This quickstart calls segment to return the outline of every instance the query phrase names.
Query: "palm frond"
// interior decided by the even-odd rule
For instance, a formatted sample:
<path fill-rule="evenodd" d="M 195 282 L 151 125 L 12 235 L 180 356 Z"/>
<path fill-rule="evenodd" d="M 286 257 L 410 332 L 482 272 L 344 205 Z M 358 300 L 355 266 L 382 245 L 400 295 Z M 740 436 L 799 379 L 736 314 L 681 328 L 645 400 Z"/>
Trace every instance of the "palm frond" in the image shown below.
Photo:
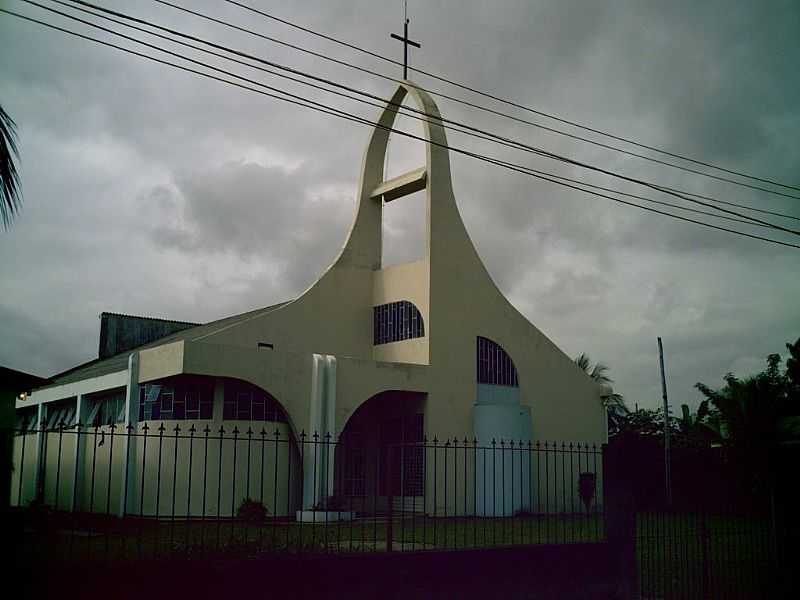
<path fill-rule="evenodd" d="M 9 228 L 13 219 L 21 207 L 21 188 L 18 172 L 13 160 L 19 156 L 16 141 L 16 124 L 0 105 L 0 217 L 5 229 Z"/>
<path fill-rule="evenodd" d="M 577 366 L 588 374 L 589 374 L 591 366 L 591 361 L 588 355 L 583 353 L 574 359 L 574 361 Z"/>

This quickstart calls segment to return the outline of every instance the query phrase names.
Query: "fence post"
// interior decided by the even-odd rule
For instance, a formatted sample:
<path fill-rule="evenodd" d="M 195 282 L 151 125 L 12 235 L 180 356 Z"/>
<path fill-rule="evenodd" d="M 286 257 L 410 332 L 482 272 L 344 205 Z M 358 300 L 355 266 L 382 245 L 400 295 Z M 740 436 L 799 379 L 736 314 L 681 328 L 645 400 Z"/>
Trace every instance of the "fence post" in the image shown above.
<path fill-rule="evenodd" d="M 625 460 L 626 452 L 622 444 L 603 444 L 603 479 L 604 513 L 606 534 L 611 562 L 612 576 L 618 598 L 629 600 L 637 598 L 636 525 L 635 476 L 629 463 Z"/>
<path fill-rule="evenodd" d="M 393 540 L 393 520 L 394 514 L 393 507 L 394 495 L 393 497 L 392 461 L 391 459 L 392 447 L 390 444 L 387 448 L 386 482 L 387 498 L 387 519 L 386 534 L 387 552 L 392 552 Z"/>

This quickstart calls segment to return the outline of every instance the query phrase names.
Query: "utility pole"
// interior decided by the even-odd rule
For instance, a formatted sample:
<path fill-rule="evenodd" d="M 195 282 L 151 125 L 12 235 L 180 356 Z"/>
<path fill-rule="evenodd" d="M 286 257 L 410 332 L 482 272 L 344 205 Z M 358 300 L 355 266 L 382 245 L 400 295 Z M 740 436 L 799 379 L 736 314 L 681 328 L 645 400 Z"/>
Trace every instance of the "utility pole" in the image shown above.
<path fill-rule="evenodd" d="M 671 508 L 672 502 L 671 471 L 670 429 L 669 424 L 669 408 L 668 404 L 662 342 L 661 337 L 658 337 L 658 345 L 660 366 L 664 417 L 664 450 L 665 472 L 665 486 L 667 506 Z"/>

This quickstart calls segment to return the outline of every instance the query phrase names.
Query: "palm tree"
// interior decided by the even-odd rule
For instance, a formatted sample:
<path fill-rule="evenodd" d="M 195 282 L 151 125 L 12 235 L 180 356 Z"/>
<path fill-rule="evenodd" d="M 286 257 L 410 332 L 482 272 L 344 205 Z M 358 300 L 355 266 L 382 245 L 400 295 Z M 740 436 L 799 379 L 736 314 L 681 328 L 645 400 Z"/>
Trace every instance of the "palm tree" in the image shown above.
<path fill-rule="evenodd" d="M 13 159 L 19 157 L 16 142 L 16 124 L 0 105 L 0 217 L 6 230 L 9 228 L 14 217 L 19 212 L 21 205 L 21 190 L 18 173 Z"/>
<path fill-rule="evenodd" d="M 716 390 L 702 383 L 698 383 L 694 386 L 704 395 L 713 408 L 709 409 L 706 423 L 716 427 L 721 438 L 745 448 L 764 447 L 774 443 L 790 439 L 795 439 L 800 431 L 800 418 L 792 414 L 789 406 L 788 383 L 787 376 L 779 371 L 780 355 L 772 354 L 767 359 L 767 370 L 756 375 L 740 379 L 729 373 L 724 376 L 725 386 Z"/>
<path fill-rule="evenodd" d="M 609 396 L 604 396 L 603 401 L 604 405 L 608 412 L 609 424 L 609 433 L 613 434 L 619 431 L 630 412 L 628 408 L 625 404 L 623 396 L 620 394 L 612 392 Z M 593 365 L 590 358 L 585 352 L 574 359 L 575 364 L 582 370 L 597 384 L 610 386 L 614 381 L 608 375 L 608 367 L 600 361 Z"/>

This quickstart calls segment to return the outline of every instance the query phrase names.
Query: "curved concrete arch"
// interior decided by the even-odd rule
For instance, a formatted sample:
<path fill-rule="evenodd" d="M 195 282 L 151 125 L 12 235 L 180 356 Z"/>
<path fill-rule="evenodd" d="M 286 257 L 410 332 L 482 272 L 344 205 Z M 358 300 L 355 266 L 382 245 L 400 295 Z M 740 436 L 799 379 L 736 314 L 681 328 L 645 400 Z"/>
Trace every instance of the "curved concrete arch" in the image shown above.
<path fill-rule="evenodd" d="M 358 206 L 347 240 L 334 264 L 372 268 L 380 268 L 382 209 L 381 198 L 374 199 L 371 194 L 384 180 L 384 168 L 388 141 L 400 107 L 407 94 L 415 101 L 418 109 L 430 117 L 422 121 L 424 138 L 431 143 L 426 143 L 426 188 L 430 199 L 432 187 L 436 187 L 437 194 L 452 198 L 452 188 L 446 132 L 441 122 L 441 116 L 435 103 L 429 94 L 407 81 L 401 83 L 382 112 L 370 137 L 362 162 L 358 194 Z M 430 235 L 430 211 L 428 211 L 428 234 Z"/>
<path fill-rule="evenodd" d="M 406 390 L 393 388 L 389 388 L 377 392 L 366 398 L 351 409 L 341 422 L 341 426 L 338 430 L 337 440 L 341 439 L 351 422 L 366 410 L 368 404 L 382 396 L 388 394 L 408 394 L 414 396 L 418 396 L 421 401 L 428 393 L 414 390 Z"/>
<path fill-rule="evenodd" d="M 287 406 L 270 391 L 258 382 L 249 380 L 249 378 L 238 376 L 225 376 L 217 378 L 221 380 L 238 381 L 249 385 L 262 391 L 269 396 L 272 400 L 278 404 L 286 418 L 286 422 L 295 443 L 300 439 L 298 431 L 293 418 Z M 242 420 L 252 423 L 271 423 L 268 421 L 264 421 Z M 228 419 L 231 421 L 237 421 L 240 419 Z"/>

